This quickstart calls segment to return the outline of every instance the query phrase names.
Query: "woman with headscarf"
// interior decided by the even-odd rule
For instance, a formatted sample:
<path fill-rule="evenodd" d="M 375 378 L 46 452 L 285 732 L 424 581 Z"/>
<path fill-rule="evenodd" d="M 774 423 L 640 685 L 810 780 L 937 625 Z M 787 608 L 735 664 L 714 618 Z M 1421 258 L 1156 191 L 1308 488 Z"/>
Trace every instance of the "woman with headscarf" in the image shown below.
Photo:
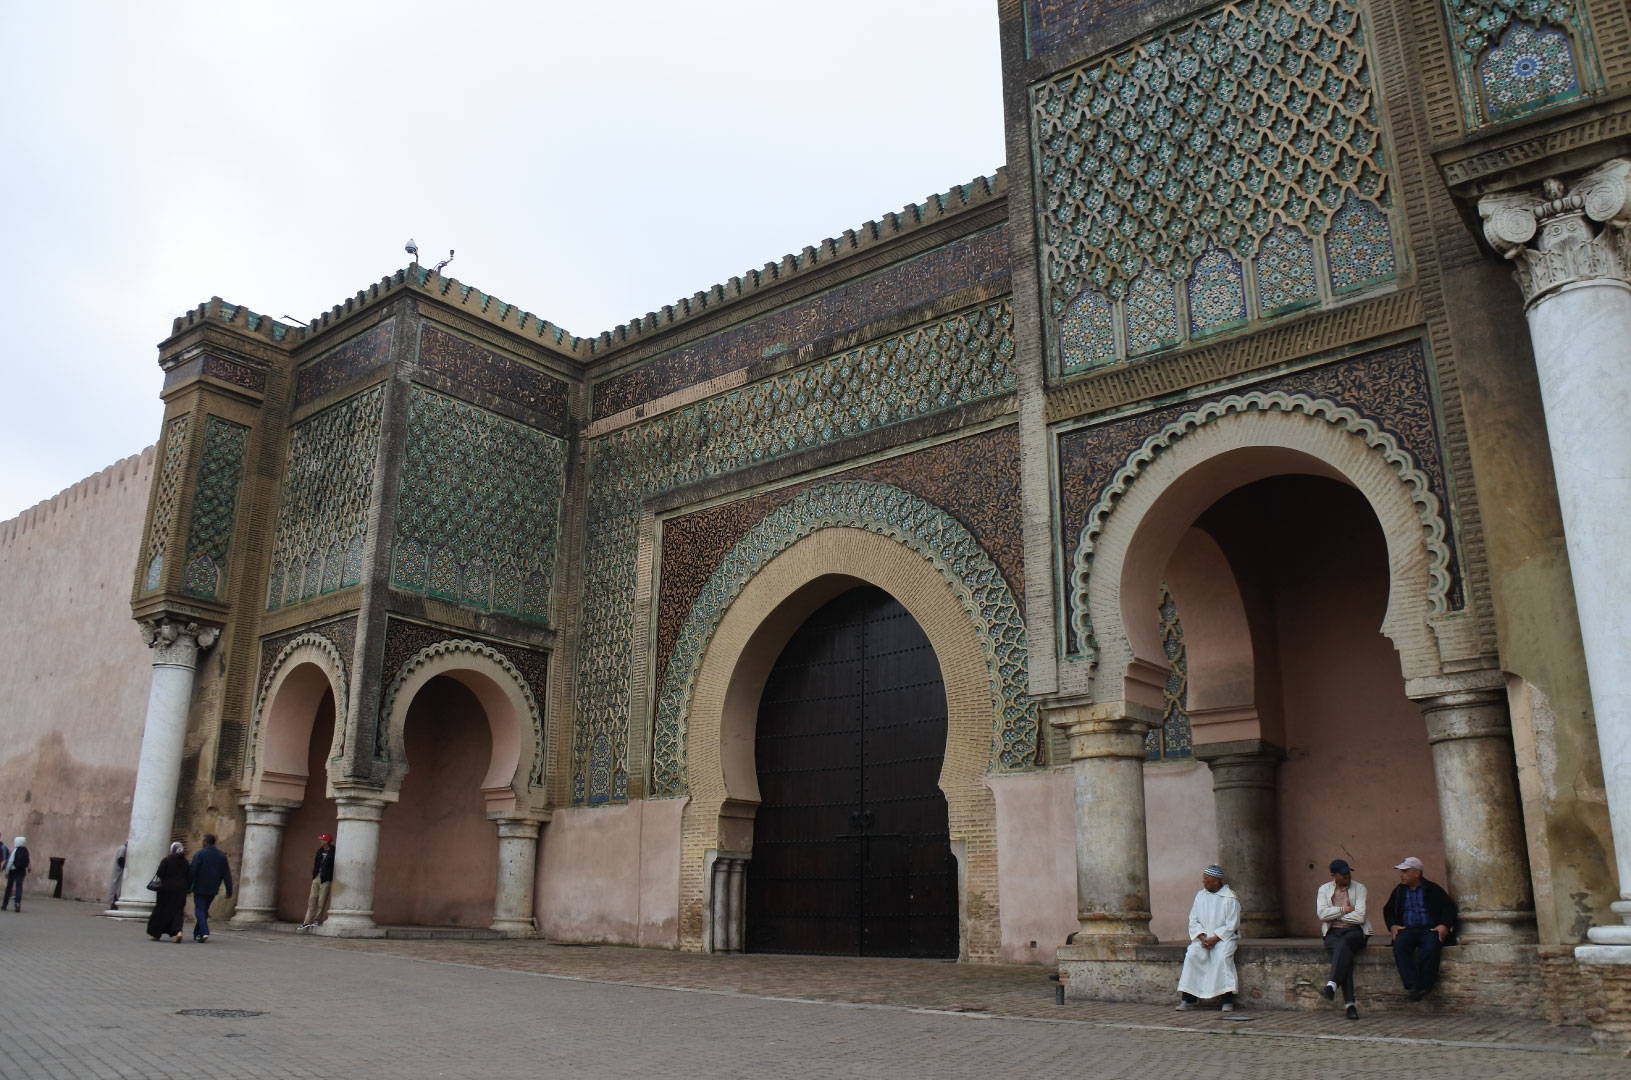
<path fill-rule="evenodd" d="M 147 931 L 151 939 L 156 941 L 163 937 L 172 937 L 176 943 L 181 943 L 186 898 L 189 884 L 189 864 L 184 854 L 184 845 L 179 842 L 172 842 L 169 853 L 160 863 L 155 874 L 156 892 L 153 911 L 148 922 Z"/>
<path fill-rule="evenodd" d="M 4 864 L 5 878 L 5 892 L 0 898 L 0 910 L 3 910 L 8 902 L 14 902 L 14 911 L 19 912 L 24 878 L 30 871 L 30 856 L 25 837 L 19 835 L 15 840 L 13 847 Z"/>

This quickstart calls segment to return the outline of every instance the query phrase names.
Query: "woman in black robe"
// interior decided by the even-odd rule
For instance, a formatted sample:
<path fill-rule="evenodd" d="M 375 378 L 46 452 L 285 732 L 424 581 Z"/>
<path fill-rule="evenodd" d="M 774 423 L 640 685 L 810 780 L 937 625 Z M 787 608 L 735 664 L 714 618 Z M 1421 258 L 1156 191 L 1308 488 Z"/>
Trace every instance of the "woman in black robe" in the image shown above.
<path fill-rule="evenodd" d="M 173 937 L 174 942 L 181 943 L 186 896 L 188 889 L 190 868 L 181 842 L 173 842 L 169 854 L 161 861 L 155 874 L 158 884 L 153 910 L 147 926 L 148 935 L 156 941 L 163 937 Z"/>

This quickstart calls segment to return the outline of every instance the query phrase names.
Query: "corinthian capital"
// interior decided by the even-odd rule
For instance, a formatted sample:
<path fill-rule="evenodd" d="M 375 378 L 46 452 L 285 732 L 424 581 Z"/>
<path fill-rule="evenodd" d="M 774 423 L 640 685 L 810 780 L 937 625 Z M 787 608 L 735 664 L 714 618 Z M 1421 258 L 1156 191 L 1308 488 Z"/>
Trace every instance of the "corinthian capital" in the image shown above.
<path fill-rule="evenodd" d="M 1512 265 L 1527 306 L 1569 284 L 1605 279 L 1631 284 L 1631 245 L 1626 232 L 1631 223 L 1631 161 L 1615 158 L 1578 178 L 1571 186 L 1556 178 L 1545 181 L 1539 190 L 1488 194 L 1478 202 L 1486 238 Z"/>
<path fill-rule="evenodd" d="M 164 616 L 141 620 L 137 626 L 147 646 L 154 650 L 154 663 L 195 667 L 198 652 L 212 646 L 218 638 L 220 628 Z"/>

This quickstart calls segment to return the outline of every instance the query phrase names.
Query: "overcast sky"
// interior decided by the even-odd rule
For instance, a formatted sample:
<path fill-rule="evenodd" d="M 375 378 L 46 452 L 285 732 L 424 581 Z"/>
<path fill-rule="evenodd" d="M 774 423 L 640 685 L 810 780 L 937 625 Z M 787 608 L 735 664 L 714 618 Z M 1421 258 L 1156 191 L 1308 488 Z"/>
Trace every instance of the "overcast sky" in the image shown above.
<path fill-rule="evenodd" d="M 366 3 L 30 3 L 0 0 L 0 297 L 6 329 L 0 520 L 155 441 L 161 414 L 156 348 L 175 316 L 215 294 L 272 317 L 308 318 L 406 264 L 403 243 L 412 235 L 430 264 L 457 249 L 449 275 L 587 336 L 997 168 L 1003 162 L 996 0 L 628 0 L 624 2 Z"/>

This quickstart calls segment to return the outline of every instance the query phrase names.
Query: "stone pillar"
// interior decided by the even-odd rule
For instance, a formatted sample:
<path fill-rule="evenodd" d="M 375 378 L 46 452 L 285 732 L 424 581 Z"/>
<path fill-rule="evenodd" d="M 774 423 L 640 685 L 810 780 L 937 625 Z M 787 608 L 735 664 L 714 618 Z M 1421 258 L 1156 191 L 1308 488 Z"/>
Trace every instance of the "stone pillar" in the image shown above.
<path fill-rule="evenodd" d="M 1242 908 L 1240 934 L 1242 938 L 1284 937 L 1286 929 L 1280 886 L 1280 848 L 1277 809 L 1277 767 L 1285 755 L 1283 749 L 1259 739 L 1194 746 L 1194 757 L 1208 763 L 1212 774 L 1217 823 L 1219 863 L 1232 890 L 1239 896 Z"/>
<path fill-rule="evenodd" d="M 373 897 L 380 822 L 388 802 L 381 792 L 371 789 L 340 789 L 336 798 L 338 820 L 335 843 L 335 869 L 329 918 L 314 932 L 336 936 L 377 937 L 384 933 L 373 921 Z"/>
<path fill-rule="evenodd" d="M 1131 702 L 1119 702 L 1062 704 L 1049 710 L 1050 723 L 1067 735 L 1074 772 L 1074 798 L 1079 932 L 1075 940 L 1078 949 L 1113 951 L 1119 946 L 1155 943 L 1151 930 L 1144 785 L 1145 742 L 1148 731 L 1161 721 L 1158 710 Z"/>
<path fill-rule="evenodd" d="M 247 801 L 244 805 L 246 820 L 243 850 L 237 875 L 236 910 L 230 922 L 234 926 L 270 923 L 276 920 L 278 877 L 281 846 L 291 806 Z"/>
<path fill-rule="evenodd" d="M 153 653 L 153 672 L 133 797 L 127 845 L 126 870 L 116 908 L 105 913 L 117 918 L 144 919 L 153 911 L 152 895 L 145 888 L 171 844 L 182 759 L 198 654 L 215 643 L 220 629 L 164 617 L 139 622 L 140 632 Z"/>
<path fill-rule="evenodd" d="M 710 869 L 708 942 L 705 950 L 714 953 L 737 953 L 743 951 L 745 936 L 745 868 L 751 857 L 750 853 L 720 851 L 715 853 Z"/>
<path fill-rule="evenodd" d="M 495 899 L 495 916 L 491 929 L 510 937 L 526 937 L 535 933 L 533 906 L 538 844 L 542 822 L 533 819 L 500 816 L 495 818 L 498 836 L 498 866 Z"/>
<path fill-rule="evenodd" d="M 1478 203 L 1486 237 L 1512 263 L 1526 306 L 1580 624 L 1621 891 L 1611 909 L 1631 924 L 1631 666 L 1631 557 L 1631 427 L 1619 420 L 1631 409 L 1631 249 L 1626 230 L 1631 224 L 1631 161 L 1615 158 L 1569 183 L 1548 179 L 1539 190 L 1487 195 Z M 1587 934 L 1595 945 L 1628 947 L 1621 963 L 1631 964 L 1631 925 L 1593 927 Z M 1590 952 L 1605 964 L 1609 953 Z"/>
<path fill-rule="evenodd" d="M 1423 712 L 1432 751 L 1448 878 L 1447 886 L 1460 911 L 1459 939 L 1463 943 L 1533 943 L 1536 939 L 1535 915 L 1504 680 L 1499 671 L 1482 671 L 1412 681 L 1406 689 Z"/>

